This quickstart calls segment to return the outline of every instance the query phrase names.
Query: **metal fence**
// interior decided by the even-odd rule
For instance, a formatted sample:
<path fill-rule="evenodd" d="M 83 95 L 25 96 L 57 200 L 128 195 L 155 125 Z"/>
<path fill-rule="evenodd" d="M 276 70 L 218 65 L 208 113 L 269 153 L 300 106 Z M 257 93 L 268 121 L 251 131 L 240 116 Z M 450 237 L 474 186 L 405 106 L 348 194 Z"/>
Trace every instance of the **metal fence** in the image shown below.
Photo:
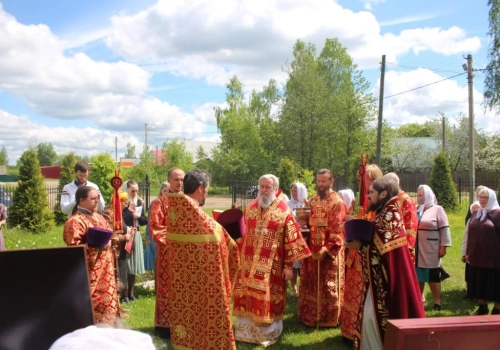
<path fill-rule="evenodd" d="M 241 204 L 244 207 L 249 204 L 252 199 L 256 197 L 258 189 L 258 183 L 254 181 L 244 181 L 233 178 L 231 184 L 232 202 Z M 416 193 L 420 184 L 428 184 L 430 172 L 421 172 L 419 173 L 397 173 L 400 179 L 400 184 L 401 188 L 416 200 Z M 470 182 L 468 171 L 456 171 L 452 173 L 452 178 L 456 186 L 460 206 L 465 205 L 469 206 L 469 190 L 472 185 Z M 499 187 L 500 181 L 500 172 L 476 172 L 475 177 L 475 187 L 481 185 L 486 186 L 496 191 Z M 336 189 L 346 188 L 337 182 L 337 178 L 335 184 Z"/>
<path fill-rule="evenodd" d="M 60 194 L 59 187 L 58 183 L 51 182 L 53 183 L 44 183 L 45 188 L 47 192 L 48 208 L 53 211 L 58 202 Z M 17 186 L 18 185 L 13 184 L 11 185 L 0 185 L 0 203 L 4 204 L 8 208 L 12 203 L 13 194 Z M 150 183 L 147 175 L 144 182 L 138 182 L 139 191 L 139 195 L 144 201 L 146 206 L 145 210 L 149 210 L 150 202 Z M 106 204 L 107 206 L 109 203 L 109 198 L 105 198 Z"/>
<path fill-rule="evenodd" d="M 419 185 L 424 184 L 428 184 L 430 172 L 422 172 L 420 173 L 398 173 L 401 188 L 416 199 L 416 193 Z M 457 193 L 460 206 L 465 205 L 469 206 L 469 191 L 472 185 L 469 178 L 469 171 L 457 171 L 452 173 L 452 178 L 456 186 Z M 486 186 L 496 191 L 498 189 L 500 181 L 500 172 L 476 172 L 475 177 L 475 182 L 474 187 L 481 185 Z"/>
<path fill-rule="evenodd" d="M 231 182 L 232 203 L 238 203 L 241 207 L 243 209 L 255 198 L 257 197 L 258 189 L 258 182 L 254 181 L 244 181 L 233 178 Z"/>

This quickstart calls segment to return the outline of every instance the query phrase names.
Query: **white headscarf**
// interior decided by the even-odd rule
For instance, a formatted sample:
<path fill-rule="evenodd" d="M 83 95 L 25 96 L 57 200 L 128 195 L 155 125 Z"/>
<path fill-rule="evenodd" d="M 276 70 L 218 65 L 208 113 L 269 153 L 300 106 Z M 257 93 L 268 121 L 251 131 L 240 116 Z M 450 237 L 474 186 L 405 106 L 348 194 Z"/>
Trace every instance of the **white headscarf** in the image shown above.
<path fill-rule="evenodd" d="M 292 194 L 289 196 L 291 197 L 288 203 L 291 208 L 294 209 L 298 207 L 302 207 L 305 206 L 304 202 L 307 198 L 307 190 L 304 184 L 303 184 L 299 182 L 295 182 L 291 185 L 293 186 L 294 184 L 297 188 L 297 200 L 294 199 Z"/>
<path fill-rule="evenodd" d="M 422 215 L 424 211 L 433 206 L 437 204 L 437 199 L 434 193 L 431 188 L 427 185 L 420 185 L 418 189 L 423 188 L 424 194 L 424 201 L 423 205 L 419 205 L 418 208 L 418 212 L 421 216 Z"/>
<path fill-rule="evenodd" d="M 103 327 L 90 326 L 85 328 L 76 330 L 61 337 L 51 346 L 49 350 L 88 350 L 92 349 L 123 350 L 154 350 L 155 348 L 151 336 L 147 334 L 136 331 L 125 329 L 119 329 Z"/>
<path fill-rule="evenodd" d="M 349 211 L 352 204 L 353 199 L 354 201 L 355 196 L 354 192 L 350 189 L 346 189 L 338 191 L 339 196 L 340 195 L 344 202 L 347 208 L 347 211 Z"/>
<path fill-rule="evenodd" d="M 488 201 L 485 207 L 483 208 L 481 207 L 478 211 L 476 215 L 476 219 L 479 219 L 479 221 L 483 221 L 486 217 L 488 213 L 496 209 L 500 208 L 498 204 L 495 192 L 492 189 L 485 187 L 481 190 L 482 193 L 485 189 L 488 192 L 489 196 Z"/>

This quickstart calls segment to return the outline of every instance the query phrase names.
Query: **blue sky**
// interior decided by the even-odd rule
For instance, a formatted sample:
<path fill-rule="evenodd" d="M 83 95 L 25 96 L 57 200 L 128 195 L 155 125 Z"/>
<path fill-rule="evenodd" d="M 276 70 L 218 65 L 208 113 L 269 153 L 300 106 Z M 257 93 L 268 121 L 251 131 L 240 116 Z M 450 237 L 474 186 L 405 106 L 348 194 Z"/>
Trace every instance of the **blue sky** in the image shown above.
<path fill-rule="evenodd" d="M 285 82 L 281 66 L 292 58 L 292 48 L 297 39 L 315 43 L 319 52 L 327 38 L 338 37 L 370 82 L 374 96 L 378 97 L 379 62 L 385 53 L 388 61 L 385 82 L 385 96 L 392 95 L 463 73 L 464 55 L 473 54 L 474 68 L 483 68 L 487 62 L 488 9 L 486 0 L 473 1 L 333 0 L 240 0 L 212 1 L 134 0 L 66 1 L 0 0 L 0 52 L 4 53 L 0 59 L 0 116 L 2 133 L 0 145 L 6 147 L 11 165 L 27 147 L 42 142 L 51 142 L 59 154 L 73 151 L 81 155 L 92 155 L 105 150 L 114 154 L 116 137 L 118 141 L 118 157 L 123 156 L 127 143 L 135 144 L 141 151 L 145 138 L 145 124 L 148 124 L 148 142 L 152 148 L 174 138 L 218 142 L 213 108 L 225 103 L 225 85 L 235 73 L 249 91 L 261 88 L 272 78 Z M 466 74 L 455 78 L 384 100 L 384 118 L 395 127 L 412 121 L 422 123 L 442 111 L 452 121 L 459 112 L 468 113 Z M 481 108 L 484 73 L 477 71 L 474 80 L 475 123 L 488 132 L 500 133 L 500 127 L 493 112 Z"/>

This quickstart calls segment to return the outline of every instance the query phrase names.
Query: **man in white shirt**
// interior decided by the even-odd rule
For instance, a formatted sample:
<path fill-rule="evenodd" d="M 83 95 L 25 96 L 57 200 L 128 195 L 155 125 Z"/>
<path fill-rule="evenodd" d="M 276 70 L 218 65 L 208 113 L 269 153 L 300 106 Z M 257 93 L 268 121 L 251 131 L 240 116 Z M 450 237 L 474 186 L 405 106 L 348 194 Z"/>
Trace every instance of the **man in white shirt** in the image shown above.
<path fill-rule="evenodd" d="M 89 164 L 84 161 L 81 161 L 76 164 L 74 168 L 75 172 L 75 180 L 65 185 L 62 192 L 60 201 L 61 211 L 69 217 L 71 217 L 73 208 L 76 204 L 75 198 L 75 194 L 78 188 L 83 185 L 93 187 L 98 192 L 99 198 L 99 203 L 97 209 L 97 213 L 103 213 L 105 206 L 105 202 L 100 192 L 99 187 L 95 184 L 87 180 L 90 167 Z"/>

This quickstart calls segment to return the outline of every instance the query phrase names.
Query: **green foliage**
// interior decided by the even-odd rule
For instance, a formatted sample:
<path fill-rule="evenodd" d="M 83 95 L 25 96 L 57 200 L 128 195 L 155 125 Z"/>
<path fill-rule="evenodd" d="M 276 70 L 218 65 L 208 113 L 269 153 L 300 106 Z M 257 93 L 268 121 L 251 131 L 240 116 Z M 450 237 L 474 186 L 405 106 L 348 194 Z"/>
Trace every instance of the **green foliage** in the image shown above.
<path fill-rule="evenodd" d="M 109 204 L 109 200 L 113 192 L 113 189 L 110 182 L 111 178 L 114 176 L 116 167 L 115 162 L 111 155 L 108 153 L 101 153 L 92 157 L 91 158 L 92 167 L 89 173 L 89 181 L 93 182 L 97 184 L 106 203 Z"/>
<path fill-rule="evenodd" d="M 131 144 L 132 143 L 127 143 L 126 147 L 127 149 L 126 154 L 125 152 L 124 158 L 136 158 L 136 146 Z"/>
<path fill-rule="evenodd" d="M 58 158 L 57 154 L 54 149 L 54 146 L 50 143 L 41 143 L 36 146 L 36 151 L 40 166 L 50 166 L 54 164 L 57 160 Z"/>
<path fill-rule="evenodd" d="M 219 107 L 215 107 L 217 125 L 221 133 L 221 143 L 213 152 L 213 164 L 212 175 L 217 181 L 218 185 L 229 185 L 233 175 L 242 180 L 256 180 L 263 174 L 277 171 L 277 152 L 279 142 L 274 131 L 275 126 L 270 114 L 272 105 L 276 100 L 277 89 L 273 80 L 260 92 L 252 91 L 249 103 L 244 100 L 243 84 L 234 76 L 227 85 L 228 91 L 226 95 L 227 107 L 223 109 Z"/>
<path fill-rule="evenodd" d="M 5 147 L 6 146 L 2 146 L 2 148 L 0 150 L 0 165 L 8 165 L 8 156 L 7 151 Z"/>
<path fill-rule="evenodd" d="M 291 159 L 285 157 L 281 159 L 278 169 L 277 175 L 279 179 L 280 187 L 285 193 L 291 194 L 291 185 L 294 181 L 297 173 L 296 169 L 296 165 L 294 163 Z"/>
<path fill-rule="evenodd" d="M 399 137 L 413 138 L 416 137 L 432 137 L 434 134 L 434 126 L 431 122 L 427 121 L 423 124 L 413 123 L 403 125 L 396 128 L 396 132 Z"/>
<path fill-rule="evenodd" d="M 78 160 L 78 159 L 74 153 L 69 153 L 61 157 L 61 170 L 59 182 L 58 187 L 58 193 L 62 193 L 63 187 L 67 184 L 73 181 L 75 177 L 74 167 Z M 64 224 L 67 219 L 67 215 L 61 212 L 60 203 L 61 196 L 60 195 L 57 197 L 57 201 L 53 211 L 56 223 L 57 224 Z"/>
<path fill-rule="evenodd" d="M 369 84 L 353 62 L 346 49 L 335 39 L 327 39 L 321 53 L 317 56 L 315 45 L 297 41 L 293 50 L 294 60 L 284 69 L 288 75 L 284 95 L 285 99 L 278 122 L 283 141 L 283 155 L 289 157 L 302 168 L 310 169 L 329 168 L 336 174 L 345 176 L 349 174 L 352 160 L 359 157 L 359 153 L 366 150 L 364 143 L 368 123 L 373 120 L 374 112 L 373 98 L 368 92 Z"/>
<path fill-rule="evenodd" d="M 162 148 L 164 160 L 163 164 L 165 164 L 170 168 L 174 167 L 178 167 L 182 169 L 186 172 L 190 171 L 194 168 L 194 164 L 192 155 L 186 150 L 186 145 L 184 141 L 179 141 L 177 138 L 172 141 L 168 141 L 164 142 Z"/>
<path fill-rule="evenodd" d="M 303 169 L 299 172 L 298 177 L 298 181 L 302 183 L 306 186 L 308 193 L 308 198 L 309 198 L 316 193 L 315 178 L 313 171 L 305 169 Z"/>
<path fill-rule="evenodd" d="M 452 179 L 450 167 L 448 161 L 443 152 L 441 152 L 434 158 L 434 165 L 429 176 L 429 185 L 435 193 L 439 204 L 447 211 L 454 211 L 458 209 L 458 203 L 456 186 Z"/>
<path fill-rule="evenodd" d="M 13 194 L 12 204 L 9 210 L 8 222 L 13 227 L 20 228 L 35 233 L 42 233 L 47 231 L 54 225 L 52 212 L 49 209 L 49 204 L 47 192 L 45 188 L 41 173 L 36 151 L 33 147 L 24 152 L 19 160 L 19 170 L 18 185 Z"/>
<path fill-rule="evenodd" d="M 488 57 L 489 61 L 484 72 L 485 76 L 484 83 L 484 99 L 483 104 L 490 109 L 495 109 L 498 114 L 500 111 L 500 0 L 488 0 L 489 12 L 489 29 L 488 34 L 490 38 L 490 43 L 488 51 Z"/>

